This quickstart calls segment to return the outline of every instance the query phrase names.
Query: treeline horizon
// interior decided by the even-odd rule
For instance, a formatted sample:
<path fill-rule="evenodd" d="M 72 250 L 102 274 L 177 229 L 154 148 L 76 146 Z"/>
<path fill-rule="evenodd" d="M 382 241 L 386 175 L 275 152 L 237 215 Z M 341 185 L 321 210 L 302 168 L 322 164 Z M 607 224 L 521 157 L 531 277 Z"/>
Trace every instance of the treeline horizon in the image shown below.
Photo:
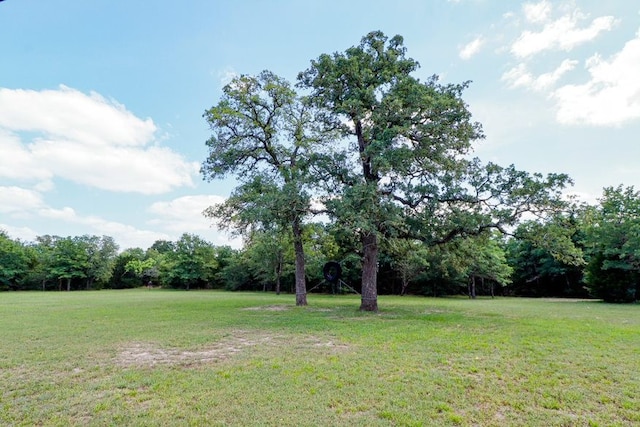
<path fill-rule="evenodd" d="M 383 294 L 439 296 L 452 295 L 494 295 L 540 297 L 598 298 L 611 302 L 632 302 L 637 300 L 640 264 L 640 239 L 637 232 L 640 226 L 640 197 L 633 187 L 606 188 L 598 205 L 575 205 L 571 211 L 545 222 L 525 221 L 509 236 L 493 232 L 459 239 L 438 246 L 427 246 L 417 240 L 392 239 L 381 248 L 378 269 L 378 291 Z M 39 236 L 32 243 L 10 238 L 6 232 L 0 230 L 0 290 L 54 290 L 121 289 L 150 286 L 180 289 L 223 289 L 233 291 L 264 291 L 295 293 L 295 257 L 292 239 L 286 229 L 273 227 L 269 229 L 255 229 L 245 235 L 244 247 L 240 249 L 215 245 L 193 234 L 185 233 L 177 241 L 159 240 L 148 248 L 128 248 L 121 251 L 111 236 Z M 348 287 L 336 287 L 323 278 L 322 268 L 328 261 L 340 262 L 343 282 L 360 293 L 361 253 L 354 237 L 333 224 L 306 223 L 303 232 L 307 267 L 306 280 L 308 288 L 320 292 L 344 291 Z"/>

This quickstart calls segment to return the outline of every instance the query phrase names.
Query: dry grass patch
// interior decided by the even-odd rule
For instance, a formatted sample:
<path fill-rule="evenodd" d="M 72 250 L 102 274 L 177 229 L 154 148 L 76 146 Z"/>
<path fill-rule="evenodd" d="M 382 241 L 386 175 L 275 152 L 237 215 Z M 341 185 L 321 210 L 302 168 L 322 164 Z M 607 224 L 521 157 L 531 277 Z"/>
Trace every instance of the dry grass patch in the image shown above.
<path fill-rule="evenodd" d="M 290 309 L 290 306 L 284 305 L 265 305 L 267 306 L 262 306 L 248 307 L 243 309 L 243 310 L 254 311 L 286 311 Z"/>
<path fill-rule="evenodd" d="M 313 336 L 281 335 L 258 334 L 245 331 L 237 331 L 230 335 L 201 349 L 193 350 L 188 350 L 180 348 L 165 348 L 150 342 L 132 342 L 125 345 L 120 349 L 115 361 L 117 365 L 124 367 L 139 367 L 161 365 L 174 365 L 187 366 L 195 364 L 212 363 L 228 359 L 243 352 L 249 348 L 254 348 L 266 349 L 270 352 L 276 353 L 285 348 L 305 349 L 318 352 L 325 350 L 332 352 L 346 350 L 350 347 L 330 339 Z"/>

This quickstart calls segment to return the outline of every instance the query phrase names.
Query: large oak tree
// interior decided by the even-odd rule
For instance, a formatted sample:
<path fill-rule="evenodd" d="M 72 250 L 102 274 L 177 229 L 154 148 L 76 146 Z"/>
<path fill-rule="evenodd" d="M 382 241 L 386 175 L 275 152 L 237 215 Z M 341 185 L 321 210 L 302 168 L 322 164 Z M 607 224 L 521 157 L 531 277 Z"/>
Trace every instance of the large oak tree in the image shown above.
<path fill-rule="evenodd" d="M 377 271 L 380 240 L 391 237 L 415 238 L 432 245 L 514 224 L 524 212 L 541 215 L 560 206 L 559 192 L 569 181 L 567 176 L 553 174 L 545 177 L 491 164 L 485 165 L 469 156 L 473 142 L 484 137 L 480 124 L 474 121 L 461 95 L 469 84 L 440 84 L 435 76 L 423 82 L 411 74 L 419 67 L 416 61 L 407 57 L 402 37 L 398 36 L 388 39 L 382 32 L 373 32 L 362 38 L 361 43 L 341 53 L 324 54 L 311 62 L 311 66 L 299 75 L 299 85 L 309 91 L 312 102 L 325 112 L 324 119 L 334 125 L 340 125 L 347 142 L 319 152 L 314 164 L 327 186 L 326 206 L 333 218 L 358 236 L 362 246 L 362 310 L 377 311 Z"/>

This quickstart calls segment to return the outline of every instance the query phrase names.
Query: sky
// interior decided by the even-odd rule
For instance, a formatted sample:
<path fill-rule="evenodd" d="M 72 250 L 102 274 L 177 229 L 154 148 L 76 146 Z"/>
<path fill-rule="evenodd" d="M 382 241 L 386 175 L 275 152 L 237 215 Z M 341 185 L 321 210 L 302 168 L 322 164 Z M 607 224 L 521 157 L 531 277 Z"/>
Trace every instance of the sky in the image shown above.
<path fill-rule="evenodd" d="M 463 95 L 475 120 L 482 124 L 486 138 L 475 145 L 476 157 L 533 173 L 566 172 L 575 182 L 569 191 L 594 204 L 605 186 L 640 186 L 640 3 L 627 0 L 518 1 L 492 0 L 269 0 L 114 1 L 110 0 L 4 0 L 0 4 L 0 226 L 13 238 L 29 242 L 41 235 L 76 236 L 85 235 L 112 236 L 122 249 L 136 247 L 147 248 L 157 240 L 176 240 L 184 233 L 194 233 L 216 245 L 240 246 L 242 242 L 219 229 L 201 214 L 206 207 L 225 200 L 236 185 L 232 179 L 204 181 L 198 170 L 208 154 L 205 143 L 211 134 L 202 113 L 220 100 L 223 87 L 235 76 L 269 70 L 291 81 L 322 53 L 344 52 L 370 31 L 380 30 L 388 36 L 403 35 L 407 54 L 422 65 L 415 75 L 423 79 L 436 74 L 442 83 L 472 82 Z"/>

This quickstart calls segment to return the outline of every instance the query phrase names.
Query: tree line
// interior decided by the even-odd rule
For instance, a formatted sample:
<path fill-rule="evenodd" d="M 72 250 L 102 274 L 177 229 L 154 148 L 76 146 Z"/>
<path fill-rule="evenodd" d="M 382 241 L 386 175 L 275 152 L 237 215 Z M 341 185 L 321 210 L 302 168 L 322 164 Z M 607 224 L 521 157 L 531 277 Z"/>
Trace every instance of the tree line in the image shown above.
<path fill-rule="evenodd" d="M 379 294 L 448 295 L 510 295 L 514 296 L 600 298 L 610 302 L 634 302 L 640 294 L 640 194 L 631 187 L 606 187 L 598 205 L 574 205 L 570 211 L 557 215 L 546 221 L 532 220 L 524 222 L 506 236 L 501 233 L 491 232 L 453 240 L 439 245 L 427 246 L 421 240 L 387 239 L 381 244 L 377 269 Z M 147 249 L 131 248 L 120 251 L 113 238 L 108 236 L 81 236 L 77 237 L 39 236 L 31 243 L 12 238 L 0 230 L 0 290 L 33 290 L 62 291 L 111 288 L 115 289 L 154 286 L 182 289 L 214 289 L 262 291 L 296 293 L 296 248 L 289 228 L 274 227 L 247 232 L 242 250 L 214 245 L 193 234 L 184 234 L 176 241 L 159 240 Z M 318 292 L 337 292 L 324 278 L 321 270 L 327 261 L 340 261 L 344 282 L 361 293 L 362 249 L 356 236 L 335 223 L 304 223 L 302 235 L 306 269 L 305 281 Z"/>

